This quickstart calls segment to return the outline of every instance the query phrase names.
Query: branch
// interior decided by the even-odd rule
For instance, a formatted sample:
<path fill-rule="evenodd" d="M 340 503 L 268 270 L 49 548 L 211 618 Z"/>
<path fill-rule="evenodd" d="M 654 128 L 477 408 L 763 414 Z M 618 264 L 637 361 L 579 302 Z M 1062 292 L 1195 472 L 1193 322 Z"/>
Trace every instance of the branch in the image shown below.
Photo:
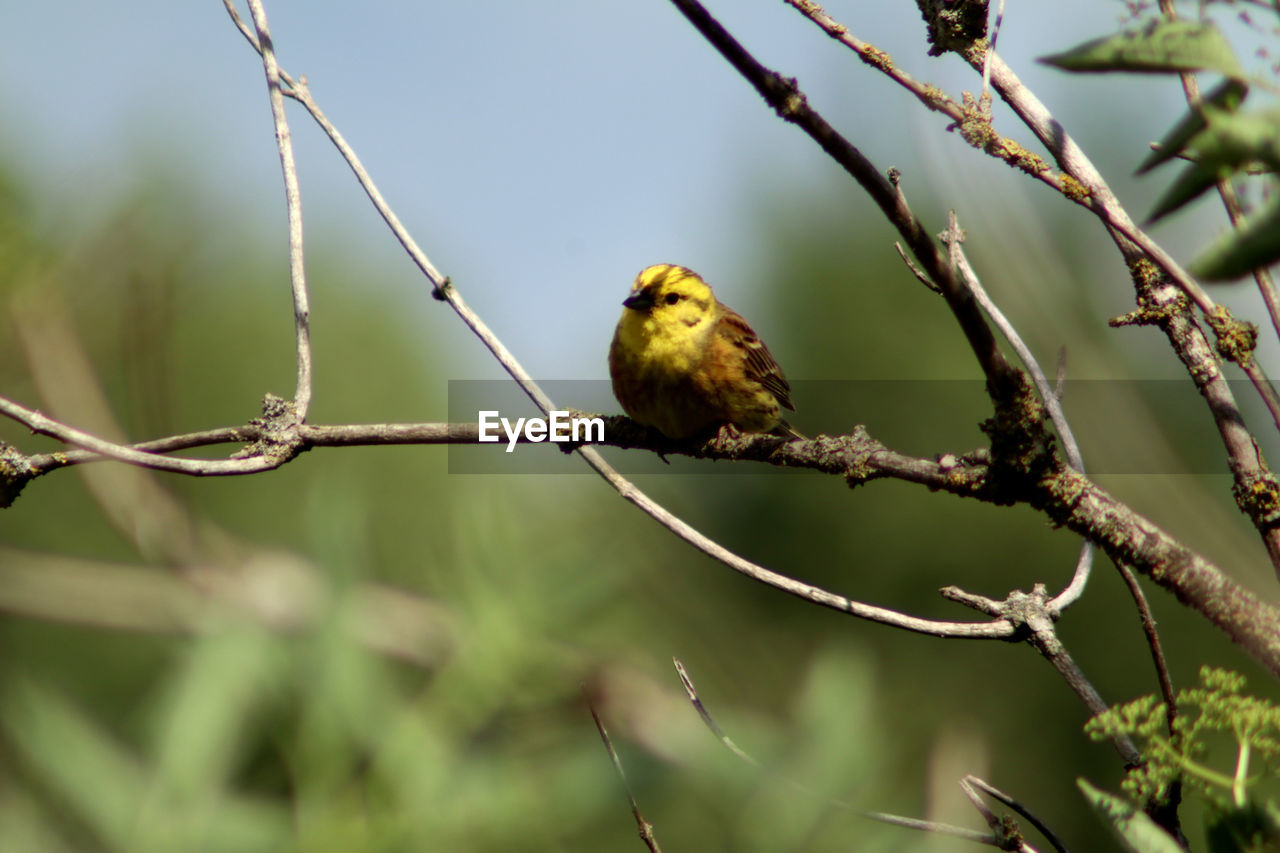
<path fill-rule="evenodd" d="M 1136 227 L 1091 161 L 1045 107 L 993 50 L 971 51 L 962 56 L 983 75 L 984 93 L 988 80 L 1053 156 L 1065 174 L 1057 175 L 1039 158 L 996 133 L 991 126 L 990 112 L 967 102 L 964 112 L 932 86 L 922 86 L 892 64 L 884 53 L 857 39 L 811 0 L 787 0 L 790 4 L 834 38 L 852 48 L 864 62 L 889 76 L 921 99 L 931 109 L 944 112 L 956 121 L 963 137 L 975 147 L 1016 166 L 1059 191 L 1066 198 L 1089 209 L 1107 225 L 1129 264 L 1149 258 L 1213 320 L 1220 344 L 1250 379 L 1280 429 L 1280 396 L 1253 358 L 1251 346 L 1243 348 L 1230 344 L 1240 326 L 1223 306 L 1217 305 L 1180 265 L 1146 234 Z M 1280 325 L 1280 297 L 1259 282 L 1278 329 Z M 1280 572 L 1280 534 L 1269 537 L 1268 548 Z M 1247 452 L 1233 442 L 1228 449 L 1229 453 L 1243 452 L 1243 469 L 1250 469 Z"/>
<path fill-rule="evenodd" d="M 936 636 L 992 637 L 1007 638 L 1013 631 L 1001 623 L 959 624 L 920 619 L 851 600 L 774 572 L 735 555 L 666 510 L 614 469 L 593 447 L 583 446 L 576 449 L 589 466 L 618 491 L 620 495 L 697 549 L 747 576 L 813 602 L 857 616 Z M 385 201 L 355 153 L 314 102 L 304 81 L 294 81 L 281 71 L 280 77 L 290 84 L 289 96 L 299 101 L 323 128 L 350 166 L 367 195 L 407 252 L 432 284 L 435 298 L 447 302 L 532 400 L 546 414 L 556 407 L 513 355 L 464 300 L 452 282 L 437 271 Z M 981 360 L 990 365 L 989 388 L 1003 399 L 1012 396 L 1014 387 L 1020 387 L 1020 376 L 1004 360 L 988 328 L 966 292 L 951 279 L 952 293 L 949 298 L 964 306 L 970 332 Z M 940 274 L 947 272 L 935 248 L 908 211 L 903 221 L 914 229 L 909 241 L 918 256 L 927 251 Z M 223 3 L 243 34 L 261 54 L 263 46 L 254 40 L 236 13 L 232 0 Z M 864 173 L 887 188 L 889 184 L 866 163 Z M 864 162 L 862 154 L 848 146 Z"/>
<path fill-rule="evenodd" d="M 1206 561 L 1080 475 L 1038 453 L 1037 466 L 1027 470 L 1035 482 L 1012 477 L 980 456 L 961 458 L 946 456 L 936 462 L 901 457 L 859 432 L 842 440 L 826 438 L 794 443 L 813 455 L 809 467 L 839 470 L 852 485 L 888 475 L 973 497 L 984 495 L 1003 503 L 1025 500 L 1076 532 L 1101 543 L 1110 555 L 1126 560 L 1219 625 L 1274 672 L 1280 672 L 1280 639 L 1276 637 L 1277 614 Z M 672 1 L 786 119 L 799 125 L 864 186 L 900 232 L 928 275 L 941 287 L 987 377 L 989 391 L 1007 420 L 1029 413 L 1012 411 L 1030 392 L 1024 375 L 1003 358 L 975 300 L 956 278 L 897 191 L 858 151 L 809 108 L 794 83 L 762 67 L 693 0 Z M 377 192 L 357 158 L 312 102 L 307 88 L 294 85 L 289 96 L 300 99 L 337 145 L 388 224 L 432 282 L 436 296 L 450 304 L 544 412 L 551 410 L 550 400 L 465 303 L 450 282 L 432 268 Z M 591 447 L 580 447 L 576 451 L 625 498 L 692 544 L 747 575 L 823 605 L 853 612 L 849 600 L 780 576 L 728 553 L 665 511 L 609 466 Z M 728 458 L 748 458 L 752 452 L 776 464 L 804 464 L 802 457 L 764 436 L 743 437 L 718 448 Z M 992 429 L 998 466 L 1009 440 L 998 422 Z M 232 17 L 238 21 L 229 0 L 224 0 Z M 1038 436 L 1020 436 L 1034 443 Z"/>
<path fill-rule="evenodd" d="M 1062 467 L 1046 473 L 1029 493 L 992 475 L 990 457 L 984 450 L 925 459 L 898 453 L 876 440 L 860 427 L 844 437 L 820 435 L 805 441 L 781 441 L 772 435 L 721 435 L 709 441 L 672 442 L 622 416 L 604 416 L 606 440 L 601 445 L 702 459 L 764 462 L 778 467 L 805 468 L 843 478 L 851 487 L 890 477 L 959 496 L 1005 505 L 1022 499 L 1057 523 L 1098 544 L 1114 560 L 1127 563 L 1210 620 L 1273 672 L 1280 674 L 1280 611 L 1259 599 L 1208 561 L 1078 472 Z M 1005 621 L 962 623 L 920 619 L 861 603 L 776 573 L 735 555 L 675 517 L 607 466 L 602 475 L 627 499 L 690 544 L 748 577 L 818 604 L 864 618 L 932 636 L 1015 640 L 1015 627 Z M 314 447 L 363 445 L 476 443 L 477 424 L 437 424 L 299 425 L 288 427 L 297 437 L 283 440 L 298 453 Z M 25 457 L 10 448 L 0 459 L 1 491 L 11 497 L 30 479 L 57 468 L 103 457 L 83 451 Z M 165 458 L 144 449 L 168 446 L 194 447 L 204 443 L 250 440 L 256 444 L 268 441 L 275 427 L 261 419 L 243 427 L 218 429 L 126 447 L 104 442 L 118 459 L 126 450 L 141 453 L 148 462 Z M 592 446 L 578 448 L 588 459 L 600 457 Z M 215 470 L 177 471 L 198 476 L 221 472 Z M 266 466 L 268 461 L 256 457 L 242 461 Z M 202 460 L 183 458 L 169 461 L 199 464 Z M 0 412 L 14 405 L 0 398 Z"/>
<path fill-rule="evenodd" d="M 948 226 L 943 242 L 948 247 L 952 265 L 960 275 L 961 280 L 1013 348 L 1033 381 L 1062 444 L 1069 466 L 1083 474 L 1085 469 L 1082 453 L 1061 405 L 1059 393 L 1049 381 L 1030 348 L 1022 339 L 1016 329 L 990 297 L 973 270 L 961 246 L 963 236 L 954 211 L 949 211 Z M 1055 614 L 1059 614 L 1082 596 L 1093 566 L 1094 546 L 1086 539 L 1083 544 L 1071 582 L 1053 600 L 1052 607 Z"/>
<path fill-rule="evenodd" d="M 49 418 L 39 412 L 24 407 L 0 397 L 0 413 L 28 426 L 33 432 L 53 437 L 96 455 L 152 469 L 195 476 L 225 476 L 249 474 L 272 469 L 284 464 L 292 455 L 254 455 L 236 459 L 197 459 L 172 456 L 107 441 Z M 28 479 L 72 463 L 60 458 L 67 454 L 52 454 L 36 461 L 36 457 L 27 460 L 31 468 Z M 197 446 L 206 442 L 203 438 L 193 443 L 190 436 L 161 439 L 159 445 L 164 448 Z M 225 430 L 214 430 L 199 435 L 221 440 L 230 434 Z M 8 480 L 22 476 L 20 471 L 5 471 Z M 81 461 L 89 461 L 86 457 L 80 456 Z M 10 458 L 9 465 L 15 464 Z"/>
<path fill-rule="evenodd" d="M 1274 423 L 1280 430 L 1280 396 L 1252 358 L 1240 362 L 1271 414 Z M 1269 269 L 1264 267 L 1253 270 L 1253 277 L 1266 307 L 1274 330 L 1280 337 L 1280 298 Z M 1233 228 L 1238 228 L 1243 217 L 1243 211 L 1229 178 L 1221 177 L 1216 182 L 1216 188 Z M 1185 71 L 1179 74 L 1187 103 L 1193 110 L 1201 111 L 1201 101 L 1197 79 L 1193 72 Z M 1168 20 L 1178 20 L 1178 13 L 1171 0 L 1160 0 L 1159 5 L 1162 13 Z"/>
<path fill-rule="evenodd" d="M 902 201 L 901 194 L 862 153 L 810 107 L 794 79 L 786 78 L 762 65 L 715 20 L 697 0 L 670 0 L 704 37 L 760 94 L 781 118 L 798 126 L 862 186 L 900 234 L 925 272 L 938 286 L 961 327 L 987 380 L 989 393 L 999 409 L 1013 405 L 1024 386 L 1024 376 L 1004 359 L 993 334 L 971 295 L 958 281 L 930 235 Z"/>
<path fill-rule="evenodd" d="M 297 380 L 294 405 L 298 419 L 305 422 L 312 395 L 312 361 L 309 327 L 309 311 L 304 260 L 302 218 L 300 192 L 290 132 L 284 108 L 280 73 L 269 32 L 265 11 L 260 0 L 247 0 L 256 29 L 267 82 L 276 138 L 282 165 L 288 214 L 290 273 L 294 307 L 297 360 Z"/>
<path fill-rule="evenodd" d="M 961 787 L 978 810 L 985 815 L 990 815 L 989 824 L 995 815 L 988 810 L 978 795 L 977 791 L 982 791 L 1010 808 L 1028 820 L 1050 843 L 1060 853 L 1067 853 L 1066 846 L 1047 825 L 1033 813 L 1014 798 L 974 775 L 966 775 L 960 782 Z M 996 826 L 992 824 L 993 831 Z"/>
<path fill-rule="evenodd" d="M 785 0 L 835 40 L 852 49 L 865 64 L 881 72 L 915 96 L 923 105 L 952 119 L 953 123 L 948 129 L 958 129 L 966 142 L 1047 185 L 1064 196 L 1070 197 L 1074 188 L 1062 175 L 1043 159 L 1029 152 L 1015 141 L 1000 135 L 991 128 L 988 113 L 984 113 L 979 105 L 967 100 L 961 106 L 934 85 L 921 83 L 897 66 L 887 53 L 853 35 L 848 28 L 828 15 L 819 4 L 810 0 Z"/>
<path fill-rule="evenodd" d="M 831 806 L 854 811 L 865 818 L 895 826 L 920 831 L 936 833 L 1005 849 L 996 833 L 984 833 L 958 826 L 879 812 L 860 811 L 845 802 L 824 797 Z M 695 684 L 686 667 L 680 659 L 673 657 L 673 663 L 690 702 L 707 728 L 730 752 L 753 768 L 762 768 L 759 761 L 736 745 L 710 713 L 701 699 Z M 819 797 L 815 792 L 791 778 L 783 776 L 779 779 L 793 789 L 803 794 Z M 1031 818 L 1039 828 L 1039 821 Z"/>
<path fill-rule="evenodd" d="M 629 801 L 632 813 L 637 825 L 638 834 L 652 853 L 662 853 L 655 834 L 653 825 L 644 818 L 619 758 L 602 720 L 593 702 L 587 696 L 587 705 L 614 769 L 622 783 L 625 792 Z"/>

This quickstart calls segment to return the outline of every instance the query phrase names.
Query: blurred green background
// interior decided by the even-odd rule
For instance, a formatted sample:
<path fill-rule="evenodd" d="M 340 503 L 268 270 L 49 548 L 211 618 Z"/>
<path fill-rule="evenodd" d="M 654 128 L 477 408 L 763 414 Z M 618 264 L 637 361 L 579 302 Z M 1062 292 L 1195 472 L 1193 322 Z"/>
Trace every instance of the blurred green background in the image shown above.
<path fill-rule="evenodd" d="M 610 729 L 641 807 L 667 850 L 952 850 L 968 845 L 863 821 L 857 808 L 981 825 L 954 782 L 973 772 L 1027 803 L 1076 849 L 1111 849 L 1112 841 L 1075 790 L 1077 775 L 1116 791 L 1122 767 L 1112 751 L 1083 737 L 1084 708 L 1029 647 L 925 638 L 846 618 L 752 584 L 684 546 L 590 475 L 451 475 L 444 447 L 318 449 L 267 475 L 191 480 L 103 462 L 38 479 L 0 519 L 0 847 L 7 851 L 640 850 L 626 800 L 585 707 L 590 695 Z M 849 181 L 773 118 L 662 7 L 652 30 L 621 37 L 619 71 L 601 84 L 583 56 L 566 79 L 612 91 L 617 150 L 568 130 L 590 119 L 557 93 L 535 109 L 558 156 L 546 179 L 591 181 L 573 163 L 580 146 L 613 178 L 595 197 L 492 178 L 472 199 L 422 203 L 432 192 L 388 159 L 393 196 L 411 199 L 420 241 L 536 375 L 602 380 L 607 343 L 631 274 L 653 260 L 688 262 L 754 323 L 793 380 L 884 380 L 883 396 L 849 419 L 797 399 L 800 430 L 836 433 L 863 422 L 890 445 L 925 455 L 980 446 L 981 384 L 969 381 L 933 404 L 899 394 L 913 380 L 973 380 L 978 373 L 945 307 L 901 266 L 890 233 Z M 7 121 L 0 198 L 0 394 L 102 435 L 133 440 L 246 422 L 267 392 L 289 395 L 295 370 L 281 209 L 257 60 L 208 8 L 191 76 L 239 75 L 245 138 L 208 136 L 182 150 L 214 112 L 175 132 L 145 106 L 114 160 L 61 171 Z M 703 532 L 754 561 L 861 600 L 948 620 L 971 616 L 936 594 L 949 583 L 992 596 L 1069 579 L 1078 542 L 1028 509 L 987 507 L 890 481 L 856 489 L 804 472 L 715 473 L 724 462 L 638 476 L 638 485 Z M 1090 220 L 948 138 L 933 116 L 858 122 L 866 70 L 838 52 L 812 61 L 802 46 L 792 59 L 814 63 L 820 90 L 850 95 L 830 109 L 885 165 L 907 166 L 905 188 L 932 228 L 958 206 L 971 258 L 994 296 L 1049 366 L 1065 345 L 1069 377 L 1104 381 L 1178 377 L 1154 330 L 1108 330 L 1105 320 L 1131 307 L 1123 267 Z M 291 114 L 304 156 L 308 244 L 316 366 L 314 424 L 442 420 L 449 381 L 497 376 L 490 358 L 414 275 L 351 190 L 343 167 L 297 111 Z M 1149 475 L 1100 474 L 1097 479 L 1248 585 L 1274 599 L 1274 577 L 1222 474 L 1189 475 L 1176 447 L 1216 445 L 1205 413 L 1129 396 L 1123 406 L 1067 396 L 1068 410 L 1089 458 L 1132 460 Z M 1121 701 L 1156 689 L 1148 654 L 1124 584 L 1100 560 L 1086 596 L 1060 623 L 1062 638 L 1107 700 Z M 494 134 L 481 118 L 522 109 L 515 36 L 506 32 L 485 61 L 502 85 L 444 104 L 427 49 L 415 87 L 422 109 L 489 145 L 473 154 L 418 157 L 425 174 L 498 168 L 524 174 L 528 140 Z M 1177 686 L 1189 685 L 1202 662 L 1241 669 L 1255 692 L 1276 697 L 1275 683 L 1202 621 L 1156 590 L 1151 593 Z M 1139 211 L 1157 190 L 1122 178 L 1176 114 L 1176 98 L 1146 101 L 1139 81 L 1119 129 L 1095 117 L 1100 162 Z M 751 131 L 736 148 L 697 135 L 655 105 L 711 110 L 720 86 L 735 93 L 733 120 Z M 384 54 L 323 50 L 296 68 L 287 50 L 307 46 L 300 4 L 269 5 L 286 68 L 321 75 L 326 63 Z M 650 38 L 698 65 L 688 89 L 666 92 L 629 59 Z M 743 764 L 702 728 L 671 667 L 683 659 L 716 719 L 764 768 Z M 461 54 L 493 32 L 446 18 L 419 32 L 425 44 Z M 348 136 L 399 145 L 400 113 L 355 114 Z M 217 140 L 261 155 L 246 175 L 206 170 Z M 570 4 L 551 5 L 581 28 L 569 43 L 599 45 L 610 23 Z M 0 436 L 28 453 L 57 447 L 6 421 Z M 1062 109 L 1087 116 L 1100 86 L 1088 80 Z M 38 127 L 43 116 L 9 91 L 0 107 Z M 796 24 L 779 44 L 820 45 L 826 39 Z M 369 17 L 389 40 L 402 25 L 387 8 Z M 710 158 L 721 177 L 717 191 L 691 183 Z M 1197 234 L 1192 223 L 1171 223 L 1168 239 Z M 349 82 L 353 106 L 377 87 Z M 225 66 L 202 53 L 225 41 Z M 1060 29 L 1040 53 L 1070 42 Z M 766 24 L 742 20 L 759 43 Z M 1101 13 L 1091 35 L 1115 24 Z M 92 34 L 77 16 L 72 37 Z"/>

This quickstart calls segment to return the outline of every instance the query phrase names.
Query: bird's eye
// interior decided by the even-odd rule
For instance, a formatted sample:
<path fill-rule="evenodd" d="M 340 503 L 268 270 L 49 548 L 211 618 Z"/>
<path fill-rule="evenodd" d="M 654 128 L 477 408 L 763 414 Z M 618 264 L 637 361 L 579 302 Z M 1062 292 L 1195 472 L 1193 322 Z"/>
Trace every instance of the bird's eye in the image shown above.
<path fill-rule="evenodd" d="M 665 298 L 665 302 L 669 305 L 673 305 L 677 303 L 680 299 L 680 295 L 676 293 L 668 293 Z"/>

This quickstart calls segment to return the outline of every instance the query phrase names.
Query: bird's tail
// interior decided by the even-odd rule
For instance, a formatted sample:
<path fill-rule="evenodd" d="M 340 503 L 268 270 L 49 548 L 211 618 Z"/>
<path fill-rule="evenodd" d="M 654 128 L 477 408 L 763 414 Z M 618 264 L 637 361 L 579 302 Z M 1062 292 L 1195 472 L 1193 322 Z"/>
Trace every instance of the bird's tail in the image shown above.
<path fill-rule="evenodd" d="M 808 440 L 807 436 L 793 428 L 786 420 L 780 420 L 776 426 L 770 432 L 771 434 L 801 440 Z"/>

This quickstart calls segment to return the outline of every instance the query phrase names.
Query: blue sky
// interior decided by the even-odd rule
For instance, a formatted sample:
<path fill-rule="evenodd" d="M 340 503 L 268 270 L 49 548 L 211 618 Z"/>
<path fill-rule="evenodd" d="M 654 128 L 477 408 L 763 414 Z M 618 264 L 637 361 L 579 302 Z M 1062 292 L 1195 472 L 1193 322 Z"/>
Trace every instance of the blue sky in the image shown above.
<path fill-rule="evenodd" d="M 650 262 L 675 261 L 700 270 L 749 317 L 756 287 L 750 272 L 760 199 L 771 193 L 858 192 L 798 130 L 781 123 L 665 0 L 452 3 L 374 2 L 360 5 L 312 0 L 265 0 L 282 66 L 307 77 L 317 100 L 358 151 L 387 197 L 430 256 L 537 376 L 596 379 L 604 375 L 603 351 L 631 277 Z M 285 255 L 282 193 L 260 64 L 230 23 L 219 0 L 151 0 L 114 4 L 79 2 L 5 3 L 0 40 L 0 144 L 51 218 L 71 223 L 112 202 L 157 162 L 184 173 L 226 216 L 252 224 Z M 1062 202 L 937 131 L 941 122 L 778 0 L 721 0 L 709 6 L 764 63 L 798 79 L 812 102 L 884 168 L 893 165 L 931 177 L 955 161 L 972 170 L 972 190 L 1028 196 L 1034 205 Z M 1074 79 L 1035 63 L 1034 58 L 1115 28 L 1124 7 L 1115 1 L 1008 3 L 1000 52 L 1086 142 L 1105 147 L 1114 142 L 1090 98 L 1107 97 L 1117 78 Z M 290 104 L 309 238 L 341 235 L 379 264 L 371 280 L 351 283 L 396 306 L 422 286 L 330 146 L 297 106 Z M 958 60 L 923 56 L 920 18 L 914 2 L 830 2 L 827 10 L 914 73 L 954 94 L 978 84 Z M 450 346 L 464 340 L 455 320 L 433 303 L 414 301 L 408 309 L 427 335 Z M 1135 82 L 1154 94 L 1138 104 L 1157 118 L 1176 107 L 1177 87 Z M 496 375 L 476 350 L 450 373 L 461 378 Z M 1152 127 L 1136 127 L 1128 148 L 1151 136 Z"/>

